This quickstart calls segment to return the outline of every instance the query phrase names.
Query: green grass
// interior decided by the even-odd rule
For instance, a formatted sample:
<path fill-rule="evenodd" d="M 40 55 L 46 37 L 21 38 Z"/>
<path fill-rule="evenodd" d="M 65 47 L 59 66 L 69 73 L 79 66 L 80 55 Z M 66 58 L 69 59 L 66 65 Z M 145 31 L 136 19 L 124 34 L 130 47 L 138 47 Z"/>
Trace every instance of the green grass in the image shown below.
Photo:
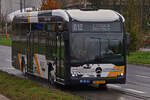
<path fill-rule="evenodd" d="M 3 38 L 1 34 L 0 35 L 0 45 L 1 45 L 11 46 L 11 42 L 12 42 L 10 37 L 9 34 L 7 40 L 4 36 Z"/>
<path fill-rule="evenodd" d="M 141 64 L 150 64 L 150 52 L 148 51 L 135 51 L 137 52 L 133 52 L 130 54 L 131 55 L 127 57 L 127 59 L 128 63 L 132 63 Z"/>
<path fill-rule="evenodd" d="M 24 79 L 16 77 L 17 76 L 10 75 L 4 72 L 0 71 L 0 94 L 2 94 L 7 97 L 11 99 L 12 100 L 83 100 L 83 99 L 77 96 L 75 96 L 69 93 L 66 93 L 56 89 L 47 88 L 31 80 Z"/>

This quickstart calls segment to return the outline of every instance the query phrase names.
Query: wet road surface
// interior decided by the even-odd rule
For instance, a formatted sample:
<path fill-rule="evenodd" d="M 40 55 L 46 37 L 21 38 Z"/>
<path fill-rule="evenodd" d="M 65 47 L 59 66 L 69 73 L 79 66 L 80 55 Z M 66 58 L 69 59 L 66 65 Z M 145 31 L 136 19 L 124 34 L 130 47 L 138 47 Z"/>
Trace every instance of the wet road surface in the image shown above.
<path fill-rule="evenodd" d="M 150 67 L 139 66 L 135 65 L 128 65 L 127 73 L 127 84 L 123 85 L 118 85 L 120 84 L 114 85 L 115 84 L 108 85 L 108 88 L 106 89 L 100 89 L 96 87 L 90 86 L 85 86 L 75 87 L 71 89 L 64 91 L 70 92 L 76 95 L 78 95 L 82 97 L 86 100 L 150 100 Z M 5 71 L 11 74 L 13 74 L 20 77 L 23 77 L 22 73 L 19 71 L 15 69 L 11 66 L 11 47 L 4 46 L 0 46 L 0 70 Z"/>
<path fill-rule="evenodd" d="M 0 70 L 7 72 L 11 74 L 13 74 L 17 76 L 21 76 L 22 78 L 22 73 L 19 71 L 15 69 L 11 66 L 11 47 L 5 46 L 1 46 L 0 44 Z"/>

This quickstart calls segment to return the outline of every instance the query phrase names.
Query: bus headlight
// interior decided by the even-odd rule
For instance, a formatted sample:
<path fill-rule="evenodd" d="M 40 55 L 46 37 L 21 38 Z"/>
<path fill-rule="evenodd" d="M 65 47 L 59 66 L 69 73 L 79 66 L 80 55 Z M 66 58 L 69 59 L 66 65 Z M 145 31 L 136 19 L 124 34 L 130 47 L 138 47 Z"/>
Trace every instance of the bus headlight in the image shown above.
<path fill-rule="evenodd" d="M 73 75 L 72 73 L 72 77 L 75 77 L 74 73 Z"/>
<path fill-rule="evenodd" d="M 123 73 L 119 74 L 122 76 L 125 74 Z"/>
<path fill-rule="evenodd" d="M 118 76 L 124 76 L 124 73 L 119 73 Z"/>

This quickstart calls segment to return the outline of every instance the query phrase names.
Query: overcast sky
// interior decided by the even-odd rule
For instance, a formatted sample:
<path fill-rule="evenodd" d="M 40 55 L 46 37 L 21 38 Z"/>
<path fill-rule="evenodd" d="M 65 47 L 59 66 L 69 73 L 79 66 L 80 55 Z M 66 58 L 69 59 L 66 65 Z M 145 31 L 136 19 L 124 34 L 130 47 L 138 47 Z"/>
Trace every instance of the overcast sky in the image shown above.
<path fill-rule="evenodd" d="M 4 14 L 8 14 L 12 12 L 20 9 L 20 0 L 2 0 L 2 13 Z M 40 8 L 41 2 L 41 0 L 25 0 L 26 2 L 26 7 L 31 7 Z"/>

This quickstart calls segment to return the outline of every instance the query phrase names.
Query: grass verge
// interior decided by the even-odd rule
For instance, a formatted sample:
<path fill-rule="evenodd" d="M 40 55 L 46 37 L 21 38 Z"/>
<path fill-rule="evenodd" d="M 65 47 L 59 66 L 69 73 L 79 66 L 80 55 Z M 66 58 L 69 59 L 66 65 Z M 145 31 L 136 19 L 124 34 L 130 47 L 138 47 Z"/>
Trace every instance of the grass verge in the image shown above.
<path fill-rule="evenodd" d="M 11 45 L 11 41 L 12 42 L 10 37 L 9 34 L 7 39 L 3 37 L 2 36 L 1 34 L 0 39 L 0 45 L 12 46 Z"/>
<path fill-rule="evenodd" d="M 31 80 L 24 79 L 16 77 L 17 76 L 9 75 L 8 73 L 0 71 L 0 93 L 9 98 L 12 100 L 83 100 L 83 99 L 77 96 L 71 95 L 73 94 L 63 92 L 59 90 L 48 88 L 45 87 Z"/>
<path fill-rule="evenodd" d="M 130 54 L 131 55 L 127 57 L 127 59 L 128 63 L 132 63 L 141 64 L 150 64 L 150 52 L 148 51 L 135 51 L 137 52 L 133 52 Z"/>

